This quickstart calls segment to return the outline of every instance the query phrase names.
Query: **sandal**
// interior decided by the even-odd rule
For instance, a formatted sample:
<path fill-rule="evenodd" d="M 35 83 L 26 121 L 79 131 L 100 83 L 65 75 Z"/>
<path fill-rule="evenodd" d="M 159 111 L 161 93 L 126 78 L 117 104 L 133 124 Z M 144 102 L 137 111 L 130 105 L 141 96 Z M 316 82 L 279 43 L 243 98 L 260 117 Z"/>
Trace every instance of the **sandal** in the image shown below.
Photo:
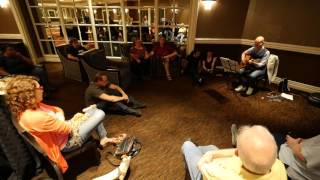
<path fill-rule="evenodd" d="M 172 77 L 169 75 L 167 75 L 167 80 L 170 81 L 172 80 Z"/>

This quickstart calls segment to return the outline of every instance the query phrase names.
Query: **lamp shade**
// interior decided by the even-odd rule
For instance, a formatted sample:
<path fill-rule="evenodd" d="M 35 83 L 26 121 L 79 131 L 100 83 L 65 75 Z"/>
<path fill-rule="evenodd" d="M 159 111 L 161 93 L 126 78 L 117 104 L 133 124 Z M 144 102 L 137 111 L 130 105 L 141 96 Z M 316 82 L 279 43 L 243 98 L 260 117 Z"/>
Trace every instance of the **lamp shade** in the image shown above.
<path fill-rule="evenodd" d="M 213 6 L 216 1 L 217 0 L 202 0 L 202 4 L 203 4 L 205 10 L 211 10 Z"/>

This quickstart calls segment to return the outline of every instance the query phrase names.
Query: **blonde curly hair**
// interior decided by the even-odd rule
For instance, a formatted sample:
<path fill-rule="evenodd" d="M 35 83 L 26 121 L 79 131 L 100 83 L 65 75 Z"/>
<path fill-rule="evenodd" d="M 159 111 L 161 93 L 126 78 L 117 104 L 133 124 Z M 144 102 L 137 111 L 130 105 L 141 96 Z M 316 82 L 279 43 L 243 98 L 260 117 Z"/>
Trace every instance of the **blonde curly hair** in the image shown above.
<path fill-rule="evenodd" d="M 35 109 L 36 107 L 35 90 L 38 84 L 35 77 L 29 76 L 19 75 L 14 77 L 9 80 L 6 86 L 6 101 L 9 106 L 12 113 L 15 118 L 18 119 L 21 113 L 28 109 Z"/>

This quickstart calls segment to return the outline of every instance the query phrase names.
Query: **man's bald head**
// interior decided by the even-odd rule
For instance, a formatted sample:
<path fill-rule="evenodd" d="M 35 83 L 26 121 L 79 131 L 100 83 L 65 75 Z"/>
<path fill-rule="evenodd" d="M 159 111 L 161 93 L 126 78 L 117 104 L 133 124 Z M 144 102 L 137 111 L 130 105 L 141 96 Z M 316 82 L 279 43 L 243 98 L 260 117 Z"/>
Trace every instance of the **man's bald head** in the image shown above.
<path fill-rule="evenodd" d="M 261 49 L 263 47 L 264 43 L 264 37 L 262 36 L 258 36 L 257 38 L 256 36 L 255 42 L 254 40 L 255 46 L 256 48 Z"/>
<path fill-rule="evenodd" d="M 239 133 L 237 139 L 237 146 L 238 154 L 245 168 L 252 172 L 259 174 L 265 174 L 269 172 L 276 159 L 277 155 L 277 146 L 273 136 L 271 134 L 265 127 L 257 125 L 253 126 L 245 126 L 239 129 Z"/>

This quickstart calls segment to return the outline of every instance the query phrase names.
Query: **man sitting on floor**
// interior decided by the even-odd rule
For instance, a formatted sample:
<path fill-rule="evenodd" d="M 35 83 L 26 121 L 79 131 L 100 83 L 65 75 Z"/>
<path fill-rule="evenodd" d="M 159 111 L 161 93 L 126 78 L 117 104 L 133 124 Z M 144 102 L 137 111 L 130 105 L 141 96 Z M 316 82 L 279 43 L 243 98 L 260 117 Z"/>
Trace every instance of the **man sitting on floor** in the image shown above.
<path fill-rule="evenodd" d="M 241 84 L 234 90 L 238 92 L 239 92 L 247 90 L 246 93 L 247 95 L 251 95 L 253 92 L 255 86 L 256 80 L 259 76 L 263 76 L 266 72 L 266 66 L 270 53 L 264 46 L 264 37 L 260 36 L 259 36 L 255 39 L 255 43 L 254 46 L 248 49 L 242 53 L 241 60 L 244 65 L 245 65 L 244 68 L 241 68 L 239 74 L 240 72 L 240 82 Z M 249 60 L 247 62 L 246 60 L 249 56 Z"/>
<path fill-rule="evenodd" d="M 241 128 L 237 137 L 237 149 L 219 149 L 215 146 L 211 145 L 207 146 L 197 146 L 190 141 L 184 142 L 182 149 L 190 176 L 192 180 L 199 180 L 203 178 L 204 180 L 215 179 L 231 180 L 242 179 L 246 179 L 275 180 L 273 179 L 282 180 L 286 180 L 287 178 L 285 168 L 282 162 L 277 159 L 277 145 L 272 135 L 265 127 L 256 125 L 254 126 L 245 126 Z"/>
<path fill-rule="evenodd" d="M 106 73 L 100 72 L 102 73 L 97 73 L 94 82 L 92 82 L 86 90 L 85 95 L 85 101 L 86 105 L 97 104 L 97 107 L 105 112 L 109 110 L 114 110 L 119 111 L 123 113 L 134 115 L 138 117 L 142 116 L 141 115 L 141 112 L 135 109 L 139 108 L 143 108 L 147 106 L 146 105 L 142 103 L 139 102 L 132 97 L 128 96 L 119 86 L 111 83 L 109 81 Z"/>
<path fill-rule="evenodd" d="M 307 139 L 297 138 L 293 138 L 287 134 L 286 139 L 286 143 L 281 145 L 279 153 L 279 158 L 284 164 L 288 165 L 287 172 L 288 176 L 292 179 L 320 179 L 320 158 L 319 154 L 320 150 L 320 135 Z"/>

